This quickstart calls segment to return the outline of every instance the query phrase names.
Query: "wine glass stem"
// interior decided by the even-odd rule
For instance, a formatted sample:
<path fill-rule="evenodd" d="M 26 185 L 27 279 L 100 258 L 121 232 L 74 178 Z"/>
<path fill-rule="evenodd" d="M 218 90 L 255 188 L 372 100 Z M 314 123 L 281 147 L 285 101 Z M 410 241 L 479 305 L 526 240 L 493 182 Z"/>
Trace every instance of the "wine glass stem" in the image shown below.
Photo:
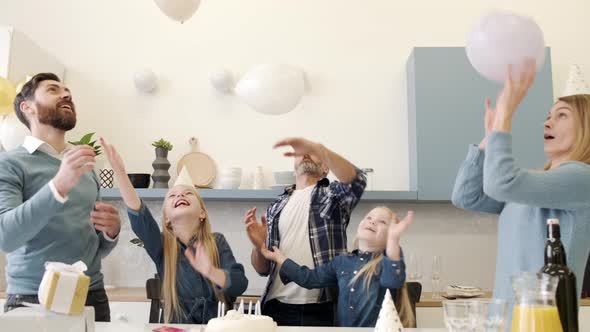
<path fill-rule="evenodd" d="M 439 288 L 439 280 L 437 279 L 432 279 L 432 295 L 433 299 L 440 299 Z"/>

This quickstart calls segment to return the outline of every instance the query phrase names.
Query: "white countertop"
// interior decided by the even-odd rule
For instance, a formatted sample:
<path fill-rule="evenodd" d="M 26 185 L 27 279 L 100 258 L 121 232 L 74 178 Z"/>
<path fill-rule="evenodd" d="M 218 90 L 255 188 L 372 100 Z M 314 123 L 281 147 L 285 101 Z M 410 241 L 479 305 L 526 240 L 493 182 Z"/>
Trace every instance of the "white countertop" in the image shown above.
<path fill-rule="evenodd" d="M 95 332 L 150 332 L 155 328 L 162 326 L 157 324 L 136 325 L 124 323 L 109 323 L 97 322 L 95 326 Z M 374 331 L 374 328 L 348 328 L 326 327 L 279 327 L 277 332 L 364 332 Z M 168 326 L 172 326 L 185 329 L 189 332 L 199 332 L 202 325 L 165 325 Z M 406 329 L 403 331 L 420 332 L 447 332 L 447 329 Z"/>

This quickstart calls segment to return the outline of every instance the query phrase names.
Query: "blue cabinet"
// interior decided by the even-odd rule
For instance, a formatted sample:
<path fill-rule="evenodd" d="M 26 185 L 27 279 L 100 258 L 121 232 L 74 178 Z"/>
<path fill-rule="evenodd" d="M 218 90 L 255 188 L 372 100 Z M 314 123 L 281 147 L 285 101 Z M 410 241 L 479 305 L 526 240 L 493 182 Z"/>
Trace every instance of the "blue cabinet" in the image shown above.
<path fill-rule="evenodd" d="M 453 185 L 460 163 L 464 160 L 469 142 L 478 144 L 484 134 L 484 100 L 487 95 L 494 101 L 501 87 L 499 84 L 488 81 L 479 75 L 470 64 L 463 47 L 415 47 L 407 61 L 407 78 L 410 164 L 410 190 L 418 192 L 418 200 L 450 200 Z M 518 166 L 530 168 L 543 168 L 545 157 L 543 151 L 543 124 L 547 114 L 554 101 L 553 95 L 550 50 L 548 47 L 544 66 L 537 75 L 534 85 L 516 114 L 513 127 L 514 154 Z"/>

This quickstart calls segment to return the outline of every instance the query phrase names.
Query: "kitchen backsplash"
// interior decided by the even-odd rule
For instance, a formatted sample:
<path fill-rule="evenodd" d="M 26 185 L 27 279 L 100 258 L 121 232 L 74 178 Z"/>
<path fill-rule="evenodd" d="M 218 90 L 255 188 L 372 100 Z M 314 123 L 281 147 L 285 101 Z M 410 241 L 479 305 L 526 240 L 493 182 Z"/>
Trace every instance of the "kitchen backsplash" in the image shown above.
<path fill-rule="evenodd" d="M 415 221 L 407 233 L 402 239 L 402 246 L 406 257 L 413 254 L 421 258 L 424 290 L 428 291 L 431 287 L 430 278 L 433 255 L 442 256 L 442 274 L 441 285 L 453 284 L 470 285 L 491 289 L 493 285 L 496 252 L 497 220 L 496 216 L 466 212 L 444 203 L 396 203 L 385 204 L 401 216 L 408 210 L 415 210 Z M 156 269 L 144 249 L 129 242 L 135 238 L 121 200 L 111 202 L 119 207 L 122 219 L 122 227 L 118 246 L 103 261 L 103 270 L 106 284 L 118 287 L 144 287 L 146 279 L 152 277 Z M 206 202 L 214 232 L 223 233 L 229 242 L 237 261 L 244 265 L 249 282 L 248 294 L 258 294 L 264 287 L 267 279 L 257 275 L 250 263 L 251 245 L 244 230 L 242 218 L 246 210 L 257 205 L 259 213 L 265 211 L 267 204 L 258 202 Z M 373 207 L 380 204 L 362 202 L 355 208 L 348 230 L 349 248 L 354 238 L 358 224 L 364 215 Z M 159 221 L 161 214 L 161 201 L 147 201 L 147 206 Z M 0 266 L 4 266 L 5 258 L 0 255 Z M 0 287 L 4 288 L 4 281 L 1 280 Z"/>

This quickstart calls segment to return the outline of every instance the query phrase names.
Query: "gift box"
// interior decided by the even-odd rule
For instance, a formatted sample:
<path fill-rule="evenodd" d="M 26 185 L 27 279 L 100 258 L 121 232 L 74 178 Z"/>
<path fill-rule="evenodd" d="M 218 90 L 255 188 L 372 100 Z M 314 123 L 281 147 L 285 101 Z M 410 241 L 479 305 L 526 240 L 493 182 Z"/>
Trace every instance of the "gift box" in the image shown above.
<path fill-rule="evenodd" d="M 94 332 L 95 328 L 95 315 L 93 306 L 84 308 L 81 314 L 75 316 L 60 314 L 48 311 L 39 306 L 33 307 L 24 307 L 14 309 L 6 313 L 0 314 L 0 324 L 2 331 L 34 331 L 57 332 L 67 331 Z"/>
<path fill-rule="evenodd" d="M 83 312 L 87 296 L 90 283 L 90 278 L 83 273 L 87 268 L 83 262 L 80 261 L 72 265 L 54 262 L 48 262 L 44 265 L 46 270 L 43 276 L 38 293 L 39 301 L 42 307 L 53 312 L 71 315 L 79 315 Z"/>

